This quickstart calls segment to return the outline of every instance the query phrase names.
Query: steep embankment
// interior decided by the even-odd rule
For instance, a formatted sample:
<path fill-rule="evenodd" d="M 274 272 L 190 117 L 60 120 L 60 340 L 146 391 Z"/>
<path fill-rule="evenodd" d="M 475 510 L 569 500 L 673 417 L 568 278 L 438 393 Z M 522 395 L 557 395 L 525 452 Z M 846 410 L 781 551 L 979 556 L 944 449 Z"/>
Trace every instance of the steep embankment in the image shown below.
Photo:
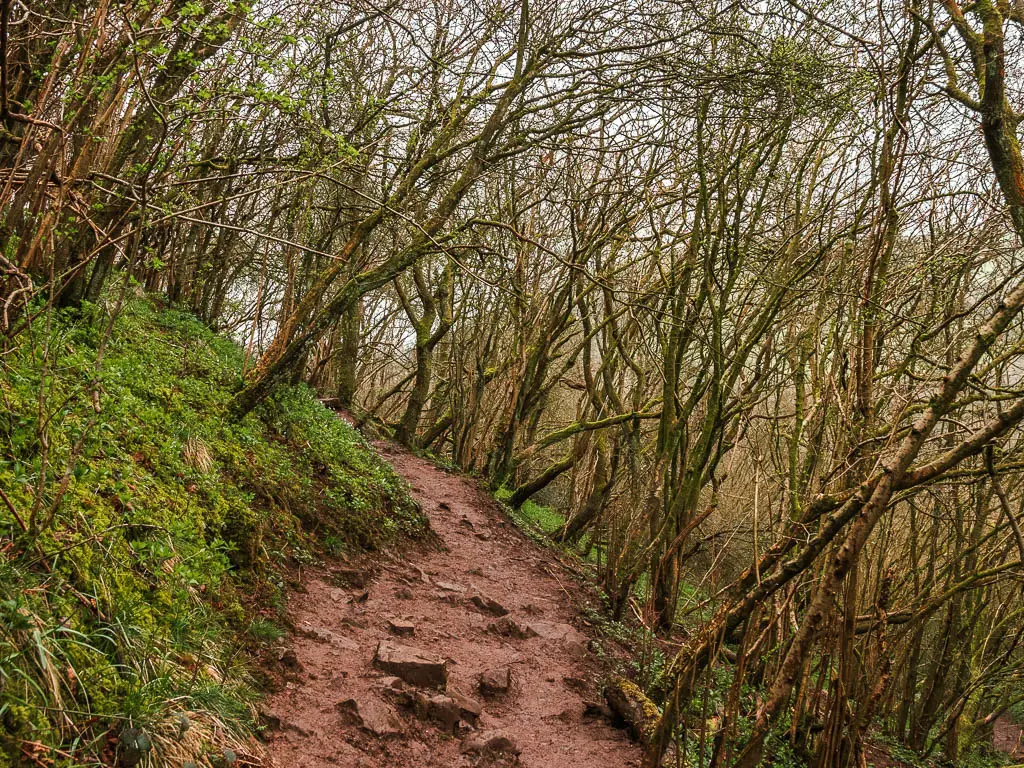
<path fill-rule="evenodd" d="M 624 733 L 585 713 L 587 701 L 597 700 L 597 671 L 574 612 L 579 590 L 559 562 L 512 527 L 490 499 L 466 479 L 446 473 L 402 450 L 381 446 L 397 471 L 411 483 L 414 495 L 428 515 L 440 542 L 402 559 L 367 561 L 348 569 L 312 570 L 290 602 L 290 612 L 298 632 L 292 644 L 279 652 L 284 686 L 265 706 L 270 755 L 278 768 L 453 766 L 511 762 L 519 752 L 519 764 L 533 768 L 626 766 L 639 764 L 639 750 Z"/>
<path fill-rule="evenodd" d="M 75 316 L 41 316 L 0 355 L 0 719 L 0 766 L 160 766 L 253 764 L 260 750 L 250 737 L 257 692 L 249 652 L 280 636 L 285 566 L 312 561 L 319 551 L 371 550 L 423 529 L 403 482 L 358 434 L 321 406 L 306 388 L 289 389 L 239 424 L 223 418 L 226 406 L 242 377 L 243 352 L 188 315 L 133 299 L 106 336 L 107 318 L 97 306 Z"/>

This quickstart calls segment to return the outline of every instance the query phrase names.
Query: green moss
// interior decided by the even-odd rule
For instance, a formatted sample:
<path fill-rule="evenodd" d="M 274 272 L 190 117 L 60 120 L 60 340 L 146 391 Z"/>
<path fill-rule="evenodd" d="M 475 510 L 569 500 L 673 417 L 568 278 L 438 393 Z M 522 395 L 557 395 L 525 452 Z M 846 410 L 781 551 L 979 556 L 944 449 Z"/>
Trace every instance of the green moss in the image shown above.
<path fill-rule="evenodd" d="M 509 514 L 520 528 L 540 539 L 546 539 L 561 530 L 565 524 L 565 516 L 553 508 L 538 504 L 531 500 L 526 500 L 520 508 L 516 509 L 508 507 Z M 513 491 L 503 486 L 495 492 L 495 498 L 499 501 L 505 503 L 511 498 Z"/>
<path fill-rule="evenodd" d="M 546 535 L 555 534 L 565 526 L 565 516 L 553 508 L 538 504 L 528 499 L 520 508 L 519 513 L 526 524 L 537 528 Z"/>
<path fill-rule="evenodd" d="M 6 504 L 0 505 L 0 765 L 14 763 L 28 741 L 74 755 L 74 765 L 108 764 L 108 738 L 129 724 L 158 736 L 174 716 L 187 711 L 196 723 L 225 723 L 227 737 L 245 737 L 255 690 L 241 649 L 277 638 L 271 620 L 255 617 L 281 604 L 279 569 L 290 561 L 307 561 L 327 542 L 333 551 L 381 548 L 423 529 L 423 520 L 400 479 L 355 431 L 325 409 L 306 387 L 289 388 L 239 423 L 225 418 L 227 404 L 243 378 L 243 353 L 232 341 L 216 336 L 192 316 L 136 299 L 119 316 L 98 366 L 104 318 L 54 316 L 34 323 L 0 361 L 0 485 L 24 524 L 36 527 L 27 533 Z"/>

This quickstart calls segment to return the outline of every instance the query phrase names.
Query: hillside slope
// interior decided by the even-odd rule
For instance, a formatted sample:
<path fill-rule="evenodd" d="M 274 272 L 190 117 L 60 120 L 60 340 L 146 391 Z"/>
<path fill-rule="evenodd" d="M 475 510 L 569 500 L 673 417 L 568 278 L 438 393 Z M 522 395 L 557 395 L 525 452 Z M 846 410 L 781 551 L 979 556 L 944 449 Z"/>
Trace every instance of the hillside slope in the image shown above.
<path fill-rule="evenodd" d="M 426 529 L 402 481 L 354 431 L 321 406 L 306 387 L 288 389 L 239 424 L 222 417 L 243 372 L 243 352 L 189 316 L 137 298 L 110 324 L 96 306 L 77 316 L 34 322 L 0 363 L 0 766 L 19 765 L 203 765 L 246 764 L 256 750 L 249 738 L 255 693 L 248 650 L 280 636 L 286 565 L 313 561 L 320 549 L 335 553 L 379 548 Z"/>

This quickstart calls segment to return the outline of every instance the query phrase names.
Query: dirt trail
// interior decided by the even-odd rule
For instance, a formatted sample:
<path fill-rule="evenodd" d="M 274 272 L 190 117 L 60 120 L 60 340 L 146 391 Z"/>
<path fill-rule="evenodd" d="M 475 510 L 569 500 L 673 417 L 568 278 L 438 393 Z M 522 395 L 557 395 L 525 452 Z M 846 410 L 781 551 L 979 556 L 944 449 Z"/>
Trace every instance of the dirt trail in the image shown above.
<path fill-rule="evenodd" d="M 995 749 L 1008 755 L 1014 759 L 1024 759 L 1024 724 L 1017 723 L 1009 716 L 1005 714 L 996 719 L 993 729 L 993 745 Z"/>
<path fill-rule="evenodd" d="M 512 762 L 509 751 L 464 754 L 463 744 L 496 731 L 507 736 L 520 752 L 519 765 L 529 768 L 639 766 L 639 749 L 605 720 L 585 715 L 585 702 L 597 700 L 597 671 L 574 610 L 577 588 L 554 557 L 531 542 L 507 522 L 495 505 L 468 480 L 442 471 L 427 462 L 390 446 L 379 446 L 396 470 L 409 481 L 443 546 L 376 563 L 375 575 L 363 585 L 360 573 L 351 574 L 348 586 L 339 586 L 337 572 L 313 572 L 305 581 L 306 592 L 291 595 L 290 613 L 299 631 L 281 661 L 292 669 L 289 681 L 268 703 L 265 717 L 276 725 L 269 733 L 268 752 L 276 768 L 462 766 Z M 468 695 L 484 706 L 474 731 L 461 722 L 449 732 L 423 720 L 427 691 L 419 695 L 419 709 L 407 705 L 418 692 L 390 678 L 374 664 L 375 651 L 381 640 L 396 642 L 447 660 L 448 690 Z M 507 694 L 483 695 L 478 686 L 480 673 L 509 667 L 513 685 Z M 479 592 L 511 611 L 504 621 L 474 605 L 471 598 Z M 516 629 L 508 620 L 539 635 L 520 639 L 495 633 L 494 622 Z M 413 637 L 397 637 L 389 622 L 409 622 L 415 626 Z"/>

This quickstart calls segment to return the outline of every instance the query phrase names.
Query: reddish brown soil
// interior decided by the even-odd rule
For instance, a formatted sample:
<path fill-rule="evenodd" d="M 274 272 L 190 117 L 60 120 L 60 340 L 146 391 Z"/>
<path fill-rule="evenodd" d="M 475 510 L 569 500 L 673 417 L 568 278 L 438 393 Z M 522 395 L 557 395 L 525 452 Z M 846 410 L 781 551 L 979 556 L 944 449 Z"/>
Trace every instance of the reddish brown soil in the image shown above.
<path fill-rule="evenodd" d="M 336 586 L 328 569 L 307 575 L 303 590 L 290 597 L 290 613 L 299 633 L 289 642 L 301 667 L 266 705 L 271 719 L 281 723 L 268 733 L 270 763 L 278 768 L 468 766 L 475 764 L 460 752 L 460 735 L 452 736 L 416 719 L 411 712 L 397 707 L 397 733 L 382 738 L 347 722 L 335 705 L 354 698 L 362 711 L 385 707 L 373 658 L 378 640 L 389 638 L 388 619 L 405 619 L 415 624 L 415 636 L 396 641 L 448 659 L 449 687 L 478 699 L 485 706 L 478 728 L 503 731 L 522 749 L 519 764 L 530 768 L 610 767 L 639 766 L 639 748 L 606 721 L 584 715 L 585 701 L 597 700 L 598 665 L 588 650 L 575 609 L 581 593 L 557 559 L 515 530 L 491 501 L 467 479 L 447 473 L 401 450 L 380 446 L 397 471 L 409 481 L 441 544 L 394 559 L 379 559 L 367 588 Z M 540 628 L 541 636 L 521 640 L 497 636 L 486 628 L 495 617 L 484 614 L 468 600 L 476 589 L 510 609 L 512 619 Z M 476 690 L 479 673 L 502 666 L 511 667 L 514 687 L 504 698 L 485 698 Z"/>
<path fill-rule="evenodd" d="M 1008 715 L 1002 715 L 993 724 L 993 746 L 998 750 L 1007 754 L 1016 759 L 1024 759 L 1024 725 L 1014 722 Z"/>
<path fill-rule="evenodd" d="M 890 754 L 889 750 L 883 745 L 869 742 L 865 744 L 865 761 L 867 765 L 876 768 L 912 768 L 911 764 L 902 761 Z"/>

